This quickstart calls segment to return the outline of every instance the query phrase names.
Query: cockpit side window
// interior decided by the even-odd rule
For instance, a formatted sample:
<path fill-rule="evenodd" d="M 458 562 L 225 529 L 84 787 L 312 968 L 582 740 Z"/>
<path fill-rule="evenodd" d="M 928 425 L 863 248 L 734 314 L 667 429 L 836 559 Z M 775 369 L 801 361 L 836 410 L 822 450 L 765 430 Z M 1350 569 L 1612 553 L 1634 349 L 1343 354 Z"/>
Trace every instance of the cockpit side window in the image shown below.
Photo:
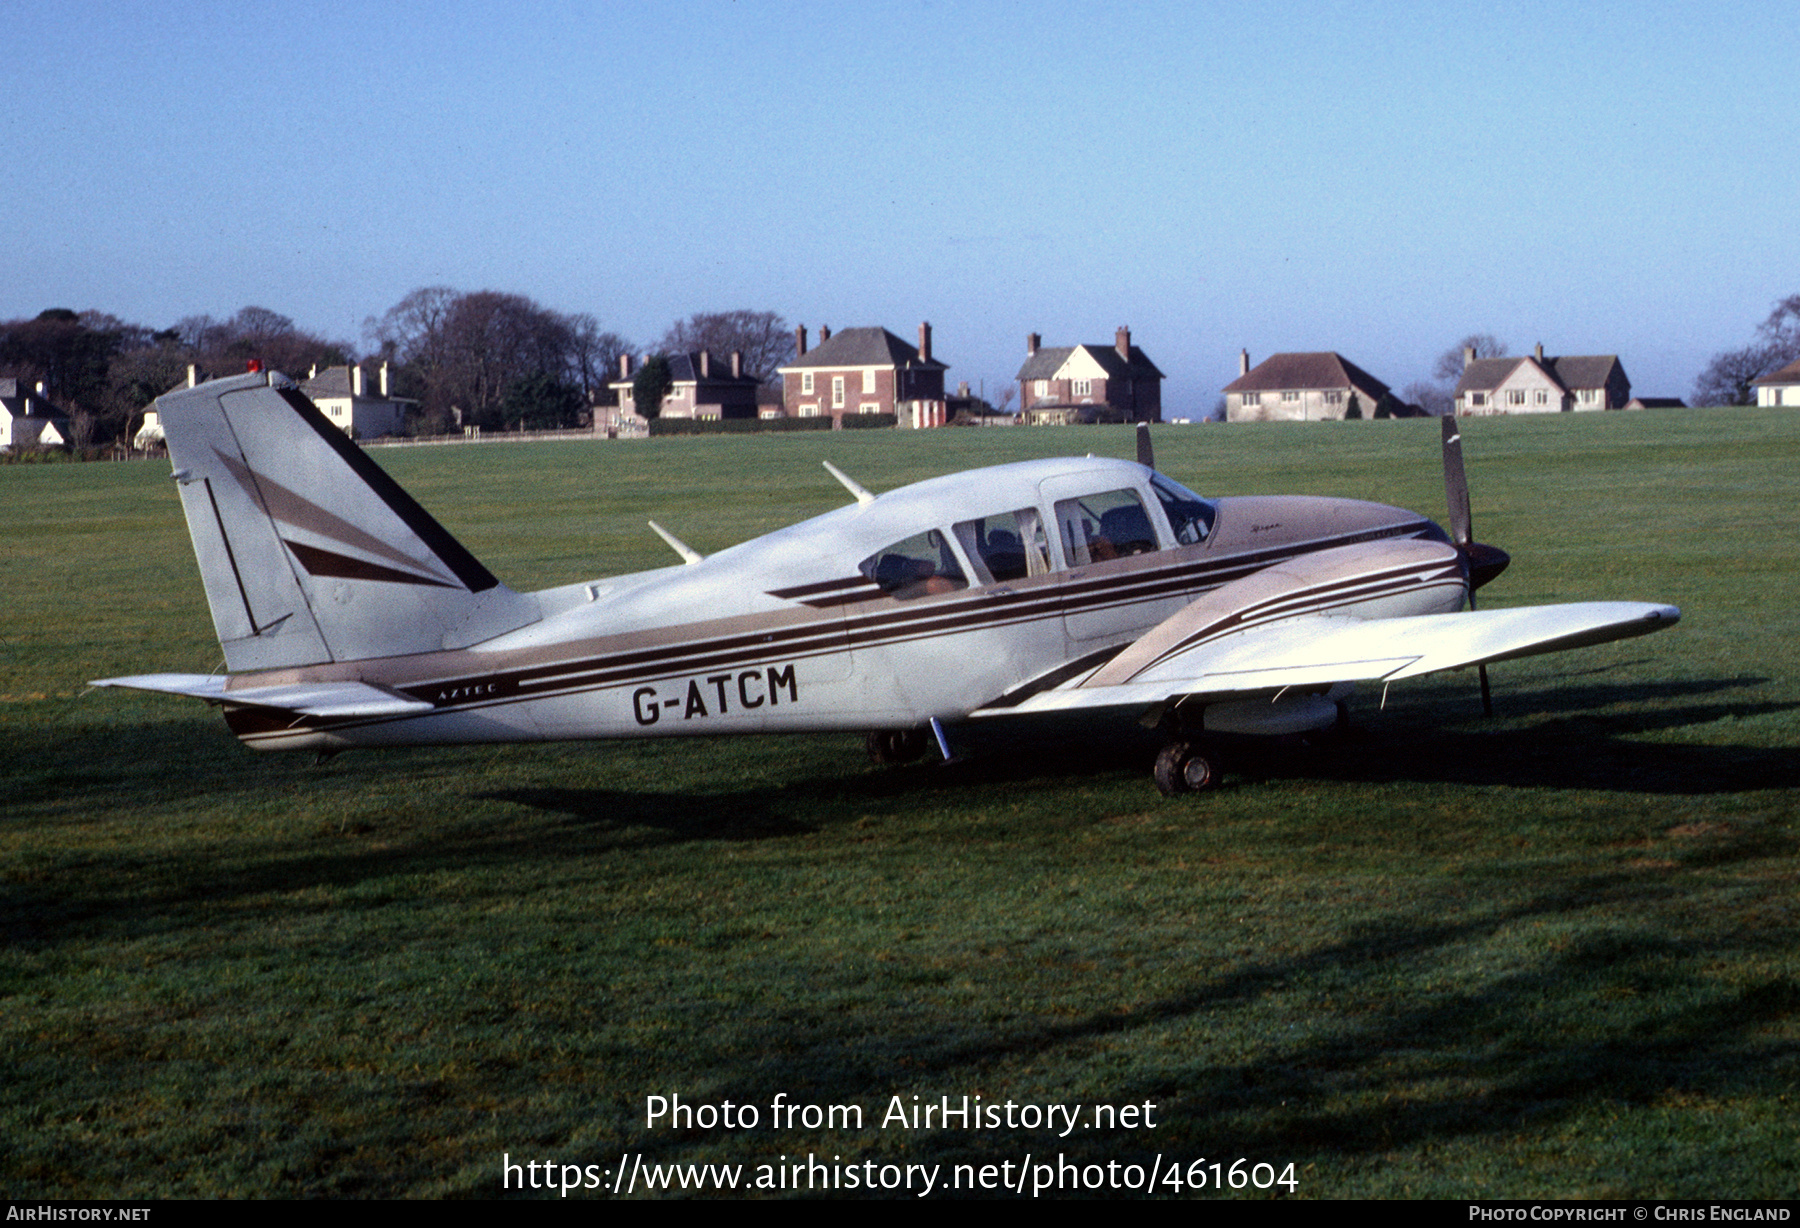
<path fill-rule="evenodd" d="M 968 582 L 943 532 L 933 529 L 890 545 L 870 556 L 859 564 L 859 570 L 896 599 L 903 600 L 964 589 Z"/>
<path fill-rule="evenodd" d="M 1199 544 L 1207 541 L 1216 520 L 1217 509 L 1209 502 L 1178 484 L 1158 474 L 1152 477 L 1152 487 L 1166 514 L 1176 541 L 1181 544 Z"/>
<path fill-rule="evenodd" d="M 1059 501 L 1055 504 L 1057 519 L 1062 531 L 1065 553 L 1071 566 L 1079 566 L 1158 550 L 1159 546 L 1154 529 L 1138 494 L 1134 490 L 1124 489 Z"/>
<path fill-rule="evenodd" d="M 1048 542 L 1041 518 L 1036 509 L 1028 508 L 958 523 L 954 527 L 955 534 L 978 573 L 982 583 L 995 583 L 1046 574 L 1053 569 Z"/>

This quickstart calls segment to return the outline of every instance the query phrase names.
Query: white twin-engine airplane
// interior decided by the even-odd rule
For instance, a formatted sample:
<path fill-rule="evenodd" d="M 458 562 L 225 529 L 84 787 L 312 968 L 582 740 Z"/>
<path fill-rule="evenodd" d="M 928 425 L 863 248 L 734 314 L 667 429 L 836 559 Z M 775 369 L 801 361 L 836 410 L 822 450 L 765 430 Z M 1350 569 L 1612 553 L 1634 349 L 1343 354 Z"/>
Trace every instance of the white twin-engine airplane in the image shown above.
<path fill-rule="evenodd" d="M 946 724 L 1094 708 L 1163 728 L 1168 738 L 1154 775 L 1167 794 L 1207 787 L 1216 779 L 1217 735 L 1301 733 L 1337 725 L 1352 687 L 1641 635 L 1676 623 L 1675 607 L 1619 601 L 1463 612 L 1473 590 L 1507 565 L 1504 552 L 1472 541 L 1455 419 L 1444 420 L 1453 536 L 1421 515 L 1368 502 L 1307 497 L 1202 498 L 1154 470 L 1140 429 L 1140 463 L 1095 458 L 1028 461 L 939 477 L 876 496 L 833 468 L 855 503 L 703 558 L 653 523 L 686 564 L 522 594 L 504 586 L 278 372 L 258 372 L 172 392 L 157 403 L 228 675 L 151 674 L 96 682 L 202 698 L 223 707 L 228 727 L 254 749 L 303 749 L 820 730 L 868 730 L 871 755 L 892 762 L 922 755 L 932 736 L 947 759 Z"/>

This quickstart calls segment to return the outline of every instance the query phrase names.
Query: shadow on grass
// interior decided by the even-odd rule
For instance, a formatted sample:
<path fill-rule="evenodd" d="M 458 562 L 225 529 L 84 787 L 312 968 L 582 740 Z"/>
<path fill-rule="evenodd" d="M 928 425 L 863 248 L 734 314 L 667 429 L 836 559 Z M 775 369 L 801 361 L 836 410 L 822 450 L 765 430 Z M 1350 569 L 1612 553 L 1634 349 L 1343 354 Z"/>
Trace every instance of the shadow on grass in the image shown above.
<path fill-rule="evenodd" d="M 875 1149 L 948 1162 L 1017 1162 L 1027 1150 L 1084 1163 L 1168 1157 L 1331 1163 L 1464 1139 L 1513 1139 L 1591 1110 L 1739 1096 L 1772 1098 L 1800 1072 L 1800 1045 L 1775 1030 L 1800 1015 L 1800 986 L 1780 974 L 1758 982 L 1697 982 L 1688 969 L 1742 954 L 1737 940 L 1674 939 L 1651 929 L 1600 928 L 1554 945 L 1526 966 L 1496 976 L 1456 975 L 1458 951 L 1520 929 L 1658 895 L 1676 906 L 1684 891 L 1623 874 L 1593 877 L 1452 923 L 1410 915 L 1363 925 L 1348 937 L 1290 958 L 1253 961 L 1159 999 L 1066 1022 L 909 1027 L 902 1020 L 877 1033 L 851 1035 L 785 1020 L 745 1039 L 765 1056 L 707 1089 L 707 1100 L 767 1105 L 779 1093 L 798 1103 L 861 1104 Z M 1162 1070 L 1119 1078 L 1088 1098 L 1116 1105 L 1156 1102 L 1162 1114 L 1154 1132 L 933 1131 L 878 1134 L 873 1127 L 895 1095 L 904 1105 L 980 1093 L 988 1104 L 1033 1099 L 1008 1086 L 1008 1071 L 1113 1069 L 1141 1038 Z M 652 1155 L 678 1155 L 707 1132 L 657 1131 L 625 1144 Z M 1322 996 L 1331 1000 L 1301 1022 L 1259 1028 L 1249 1015 L 1294 994 L 1280 1020 Z M 1790 1154 L 1770 1161 L 1783 1184 L 1755 1191 L 1721 1182 L 1730 1197 L 1774 1196 L 1787 1189 L 1800 1161 Z M 1191 1048 L 1173 1051 L 1150 1040 L 1159 1033 L 1192 1037 Z M 1247 1057 L 1208 1058 L 1211 1032 L 1228 1034 L 1217 1049 Z M 1789 927 L 1766 941 L 1783 948 L 1794 938 Z M 1425 988 L 1448 979 L 1470 982 L 1469 988 Z M 1643 1174 L 1605 1174 L 1627 1183 Z M 1571 1189 L 1566 1171 L 1550 1179 Z"/>

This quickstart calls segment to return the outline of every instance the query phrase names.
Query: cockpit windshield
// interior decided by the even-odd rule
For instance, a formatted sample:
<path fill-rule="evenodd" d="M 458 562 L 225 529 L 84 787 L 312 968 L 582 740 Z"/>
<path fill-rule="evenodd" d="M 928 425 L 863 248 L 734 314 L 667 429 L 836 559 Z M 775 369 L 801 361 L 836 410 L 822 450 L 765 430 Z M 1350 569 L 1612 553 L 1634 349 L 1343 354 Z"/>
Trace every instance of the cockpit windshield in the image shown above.
<path fill-rule="evenodd" d="M 1208 540 L 1217 516 L 1217 509 L 1213 504 L 1159 473 L 1151 477 L 1151 485 L 1163 507 L 1177 542 L 1183 544 L 1199 544 Z"/>

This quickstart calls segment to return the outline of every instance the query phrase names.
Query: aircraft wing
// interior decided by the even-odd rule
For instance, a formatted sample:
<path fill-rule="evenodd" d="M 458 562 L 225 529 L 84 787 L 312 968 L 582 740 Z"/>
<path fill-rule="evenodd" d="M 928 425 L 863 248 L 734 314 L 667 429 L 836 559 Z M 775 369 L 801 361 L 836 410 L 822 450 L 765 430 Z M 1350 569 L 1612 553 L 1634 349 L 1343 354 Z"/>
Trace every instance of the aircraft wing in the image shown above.
<path fill-rule="evenodd" d="M 1343 682 L 1388 681 L 1617 640 L 1657 631 L 1679 621 L 1677 607 L 1633 601 L 1558 605 L 1370 619 L 1316 614 L 1202 639 L 1189 647 L 1178 647 L 1188 612 L 1179 613 L 1099 668 L 1015 702 L 1001 701 L 971 715 L 992 716 L 1089 708 L 1140 707 L 1186 697 L 1226 699 L 1294 688 L 1316 689 Z"/>
<path fill-rule="evenodd" d="M 152 674 L 96 680 L 89 685 L 137 689 L 203 699 L 216 704 L 244 705 L 269 708 L 306 716 L 342 718 L 388 716 L 433 710 L 433 704 L 383 687 L 356 681 L 339 681 L 228 688 L 230 677 L 222 675 Z"/>

